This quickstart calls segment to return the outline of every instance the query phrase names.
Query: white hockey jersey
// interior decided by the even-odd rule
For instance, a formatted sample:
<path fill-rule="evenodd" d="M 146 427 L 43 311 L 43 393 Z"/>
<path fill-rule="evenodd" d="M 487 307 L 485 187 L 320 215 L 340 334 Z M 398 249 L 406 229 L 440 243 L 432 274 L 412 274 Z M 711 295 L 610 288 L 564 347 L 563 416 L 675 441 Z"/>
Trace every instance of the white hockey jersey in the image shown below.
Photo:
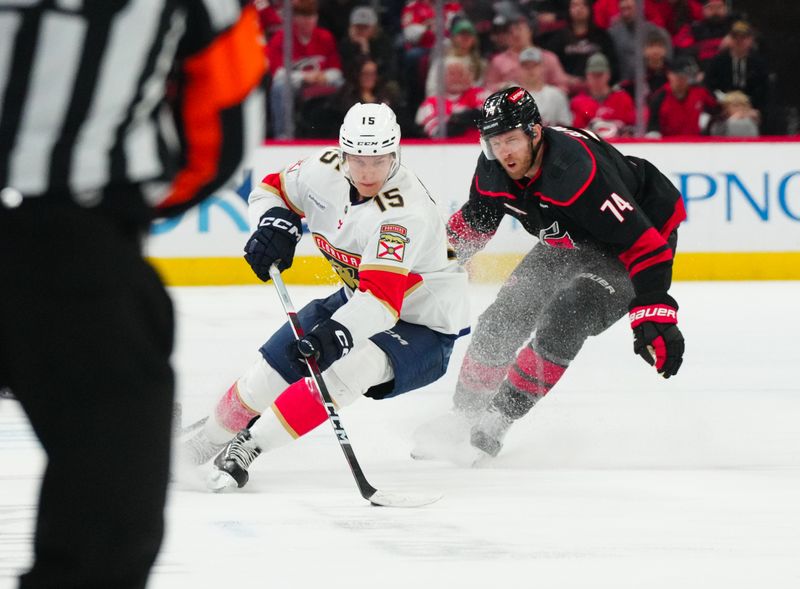
<path fill-rule="evenodd" d="M 298 162 L 278 173 L 268 174 L 250 194 L 249 216 L 253 228 L 268 209 L 279 206 L 290 209 L 305 219 L 316 246 L 329 262 L 344 284 L 350 300 L 333 314 L 333 319 L 348 327 L 356 342 L 391 327 L 400 319 L 410 323 L 423 325 L 445 334 L 462 334 L 467 331 L 469 320 L 466 271 L 456 263 L 454 254 L 448 243 L 444 221 L 433 199 L 416 175 L 402 165 L 374 198 L 354 203 L 355 191 L 339 170 L 340 160 L 338 148 L 327 148 L 312 156 Z"/>

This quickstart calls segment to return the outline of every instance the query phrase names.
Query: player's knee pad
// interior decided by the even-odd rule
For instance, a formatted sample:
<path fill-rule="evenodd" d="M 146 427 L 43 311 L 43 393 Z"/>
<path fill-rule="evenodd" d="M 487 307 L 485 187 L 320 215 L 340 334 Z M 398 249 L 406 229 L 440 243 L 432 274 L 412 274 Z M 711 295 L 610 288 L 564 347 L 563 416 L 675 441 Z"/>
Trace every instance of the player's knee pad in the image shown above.
<path fill-rule="evenodd" d="M 239 395 L 243 403 L 257 412 L 261 413 L 274 402 L 275 398 L 291 384 L 285 381 L 283 377 L 260 356 L 238 380 L 237 385 Z"/>
<path fill-rule="evenodd" d="M 323 374 L 324 381 L 336 405 L 340 407 L 348 405 L 367 392 L 369 388 L 391 380 L 394 376 L 393 370 L 388 357 L 371 339 L 357 344 L 351 352 L 336 362 L 327 370 Z"/>

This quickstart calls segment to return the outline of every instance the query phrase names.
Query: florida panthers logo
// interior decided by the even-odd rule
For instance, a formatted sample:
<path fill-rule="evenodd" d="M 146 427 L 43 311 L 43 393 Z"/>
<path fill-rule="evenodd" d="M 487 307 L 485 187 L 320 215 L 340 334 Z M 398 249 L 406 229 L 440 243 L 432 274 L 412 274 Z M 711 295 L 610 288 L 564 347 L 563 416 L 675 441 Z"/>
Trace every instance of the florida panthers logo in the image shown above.
<path fill-rule="evenodd" d="M 544 229 L 539 232 L 539 240 L 547 246 L 565 249 L 577 249 L 577 247 L 567 231 L 560 232 L 559 224 L 556 220 L 550 226 Z"/>
<path fill-rule="evenodd" d="M 406 228 L 400 225 L 393 224 L 381 225 L 377 254 L 377 258 L 402 262 L 404 258 L 406 244 L 410 241 L 407 237 L 407 232 Z"/>

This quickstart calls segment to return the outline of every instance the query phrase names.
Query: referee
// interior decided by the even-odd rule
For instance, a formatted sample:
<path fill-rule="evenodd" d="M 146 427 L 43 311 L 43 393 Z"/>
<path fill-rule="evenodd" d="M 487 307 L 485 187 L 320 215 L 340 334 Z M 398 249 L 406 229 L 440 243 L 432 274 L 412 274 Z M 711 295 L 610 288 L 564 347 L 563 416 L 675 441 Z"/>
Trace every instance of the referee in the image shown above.
<path fill-rule="evenodd" d="M 258 87 L 265 69 L 255 9 L 243 0 L 0 0 L 0 388 L 9 387 L 16 394 L 48 458 L 40 492 L 32 569 L 20 577 L 20 588 L 143 588 L 162 541 L 164 508 L 169 466 L 171 416 L 174 388 L 169 358 L 173 342 L 172 304 L 155 271 L 141 258 L 141 240 L 152 218 L 182 212 L 213 192 L 235 174 L 251 139 L 262 138 Z"/>

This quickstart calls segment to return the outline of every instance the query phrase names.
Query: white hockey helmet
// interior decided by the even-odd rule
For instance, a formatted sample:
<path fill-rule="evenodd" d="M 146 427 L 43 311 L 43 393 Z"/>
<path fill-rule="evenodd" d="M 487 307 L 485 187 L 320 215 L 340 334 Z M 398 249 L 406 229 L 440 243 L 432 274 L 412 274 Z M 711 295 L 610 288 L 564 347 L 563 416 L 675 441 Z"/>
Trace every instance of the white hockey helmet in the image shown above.
<path fill-rule="evenodd" d="M 385 155 L 390 154 L 394 155 L 394 161 L 386 180 L 393 176 L 399 168 L 400 160 L 399 146 L 401 135 L 401 131 L 396 119 L 396 115 L 390 107 L 384 104 L 363 103 L 356 103 L 348 111 L 340 128 L 339 141 L 343 162 L 342 168 L 346 177 L 350 179 L 348 166 L 346 160 L 345 154 L 366 156 Z"/>

